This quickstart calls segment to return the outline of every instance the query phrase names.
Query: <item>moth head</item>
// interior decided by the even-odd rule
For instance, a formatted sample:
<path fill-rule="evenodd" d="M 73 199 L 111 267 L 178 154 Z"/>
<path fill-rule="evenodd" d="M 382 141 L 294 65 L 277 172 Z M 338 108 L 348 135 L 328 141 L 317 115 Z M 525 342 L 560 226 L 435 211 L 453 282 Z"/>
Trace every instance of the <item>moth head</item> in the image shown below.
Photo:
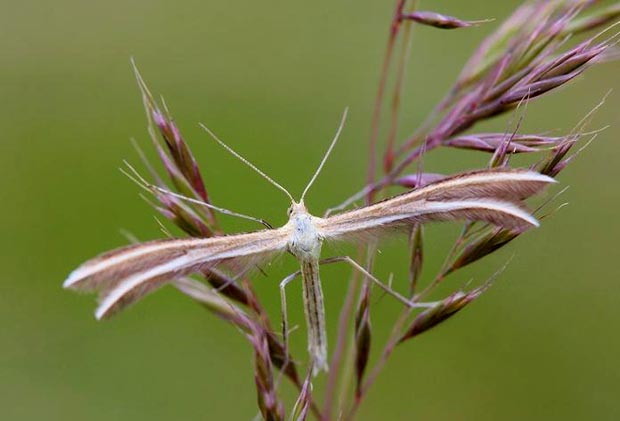
<path fill-rule="evenodd" d="M 289 218 L 297 214 L 302 213 L 307 213 L 307 210 L 304 204 L 303 200 L 298 203 L 294 201 L 291 204 L 287 210 L 287 214 Z"/>

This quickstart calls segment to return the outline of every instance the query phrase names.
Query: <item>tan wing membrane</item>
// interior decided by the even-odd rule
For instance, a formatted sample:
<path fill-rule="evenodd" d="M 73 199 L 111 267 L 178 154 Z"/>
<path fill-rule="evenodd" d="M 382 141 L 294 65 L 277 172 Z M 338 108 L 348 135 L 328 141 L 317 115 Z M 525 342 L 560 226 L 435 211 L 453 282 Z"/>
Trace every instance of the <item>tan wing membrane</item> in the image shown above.
<path fill-rule="evenodd" d="M 376 236 L 387 230 L 408 225 L 416 222 L 460 220 L 485 221 L 506 228 L 523 230 L 539 224 L 527 209 L 522 201 L 538 192 L 555 180 L 551 178 L 529 170 L 491 170 L 465 174 L 445 179 L 408 193 L 391 198 L 367 207 L 333 216 L 318 221 L 317 225 L 326 239 L 343 239 L 354 237 Z"/>
<path fill-rule="evenodd" d="M 458 199 L 458 200 L 483 198 L 506 199 L 513 202 L 523 200 L 541 191 L 544 187 L 557 182 L 552 178 L 534 171 L 519 169 L 496 169 L 470 172 L 443 179 L 401 196 L 410 195 L 409 199 L 423 199 L 431 201 Z"/>
<path fill-rule="evenodd" d="M 100 304 L 96 311 L 97 319 L 107 317 L 131 304 L 143 296 L 175 278 L 212 267 L 223 262 L 257 262 L 285 250 L 287 233 L 280 229 L 237 235 L 200 239 L 175 239 L 159 240 L 130 246 L 107 252 L 83 264 L 70 274 L 63 287 L 83 291 L 95 291 L 100 293 Z"/>

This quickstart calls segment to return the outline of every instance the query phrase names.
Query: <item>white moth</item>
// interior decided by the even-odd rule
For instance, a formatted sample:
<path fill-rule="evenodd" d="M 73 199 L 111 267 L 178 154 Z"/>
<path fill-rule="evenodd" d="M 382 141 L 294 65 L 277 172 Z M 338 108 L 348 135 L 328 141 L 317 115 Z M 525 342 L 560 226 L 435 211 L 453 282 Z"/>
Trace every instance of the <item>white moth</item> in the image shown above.
<path fill-rule="evenodd" d="M 479 171 L 448 178 L 398 196 L 365 207 L 323 218 L 311 215 L 304 205 L 305 195 L 321 170 L 336 142 L 346 115 L 346 110 L 339 129 L 321 163 L 298 201 L 294 200 L 289 192 L 227 146 L 206 129 L 223 146 L 288 195 L 291 201 L 288 211 L 289 221 L 281 227 L 254 232 L 208 238 L 163 239 L 129 246 L 105 253 L 86 262 L 71 273 L 63 287 L 83 291 L 99 292 L 100 302 L 95 314 L 97 319 L 103 319 L 126 307 L 145 295 L 171 281 L 190 274 L 220 267 L 233 270 L 247 268 L 287 251 L 299 261 L 303 285 L 304 307 L 308 333 L 308 349 L 314 371 L 327 370 L 327 343 L 323 297 L 319 275 L 321 249 L 324 242 L 343 241 L 356 241 L 372 239 L 400 228 L 406 229 L 415 223 L 455 220 L 485 221 L 509 229 L 523 230 L 539 224 L 524 205 L 523 200 L 535 194 L 555 180 L 547 176 L 525 169 L 504 169 Z M 328 261 L 345 261 L 364 273 L 366 277 L 407 305 L 416 305 L 384 285 L 349 257 L 336 257 Z M 284 295 L 284 287 L 296 274 L 281 282 L 281 290 Z M 283 307 L 286 302 L 283 294 Z"/>

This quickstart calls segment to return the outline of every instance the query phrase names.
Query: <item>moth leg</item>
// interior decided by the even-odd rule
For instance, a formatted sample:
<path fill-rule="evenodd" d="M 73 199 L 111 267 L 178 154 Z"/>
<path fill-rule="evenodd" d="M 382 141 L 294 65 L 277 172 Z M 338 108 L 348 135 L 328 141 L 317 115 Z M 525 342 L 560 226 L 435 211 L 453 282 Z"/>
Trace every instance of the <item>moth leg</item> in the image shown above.
<path fill-rule="evenodd" d="M 154 194 L 158 192 L 170 196 L 183 200 L 187 202 L 206 207 L 210 209 L 224 214 L 258 222 L 270 230 L 274 228 L 265 220 L 236 212 L 216 206 L 210 203 L 173 192 L 165 188 L 149 182 L 139 174 L 139 172 L 126 161 L 123 161 L 129 170 L 129 172 L 122 168 L 121 171 L 139 186 L 147 191 Z"/>
<path fill-rule="evenodd" d="M 282 333 L 283 339 L 284 352 L 288 359 L 288 327 L 287 306 L 285 288 L 290 282 L 301 275 L 301 271 L 297 271 L 287 276 L 287 277 L 282 280 L 279 286 L 280 289 L 281 303 Z M 285 361 L 284 368 L 289 361 Z"/>
<path fill-rule="evenodd" d="M 388 294 L 392 296 L 410 308 L 426 308 L 435 304 L 433 303 L 419 303 L 413 302 L 392 289 L 369 272 L 356 262 L 355 260 L 348 256 L 339 256 L 326 259 L 320 261 L 320 264 L 329 264 L 339 262 L 344 262 L 349 263 L 352 267 L 360 272 L 374 283 Z"/>

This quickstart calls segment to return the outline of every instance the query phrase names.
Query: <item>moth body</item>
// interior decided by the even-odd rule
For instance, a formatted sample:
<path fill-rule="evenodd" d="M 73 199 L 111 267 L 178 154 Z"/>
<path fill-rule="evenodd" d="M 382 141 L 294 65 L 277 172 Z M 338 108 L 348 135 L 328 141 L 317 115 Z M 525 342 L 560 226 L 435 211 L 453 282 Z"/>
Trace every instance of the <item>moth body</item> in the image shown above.
<path fill-rule="evenodd" d="M 287 225 L 290 235 L 286 248 L 293 254 L 300 263 L 303 286 L 303 297 L 308 339 L 308 350 L 312 360 L 312 364 L 314 375 L 322 370 L 327 371 L 328 366 L 327 353 L 327 340 L 324 301 L 319 272 L 319 262 L 322 244 L 324 237 L 315 223 L 321 219 L 311 215 L 307 210 L 304 204 L 302 200 L 298 203 L 294 201 L 289 209 L 289 221 Z"/>

